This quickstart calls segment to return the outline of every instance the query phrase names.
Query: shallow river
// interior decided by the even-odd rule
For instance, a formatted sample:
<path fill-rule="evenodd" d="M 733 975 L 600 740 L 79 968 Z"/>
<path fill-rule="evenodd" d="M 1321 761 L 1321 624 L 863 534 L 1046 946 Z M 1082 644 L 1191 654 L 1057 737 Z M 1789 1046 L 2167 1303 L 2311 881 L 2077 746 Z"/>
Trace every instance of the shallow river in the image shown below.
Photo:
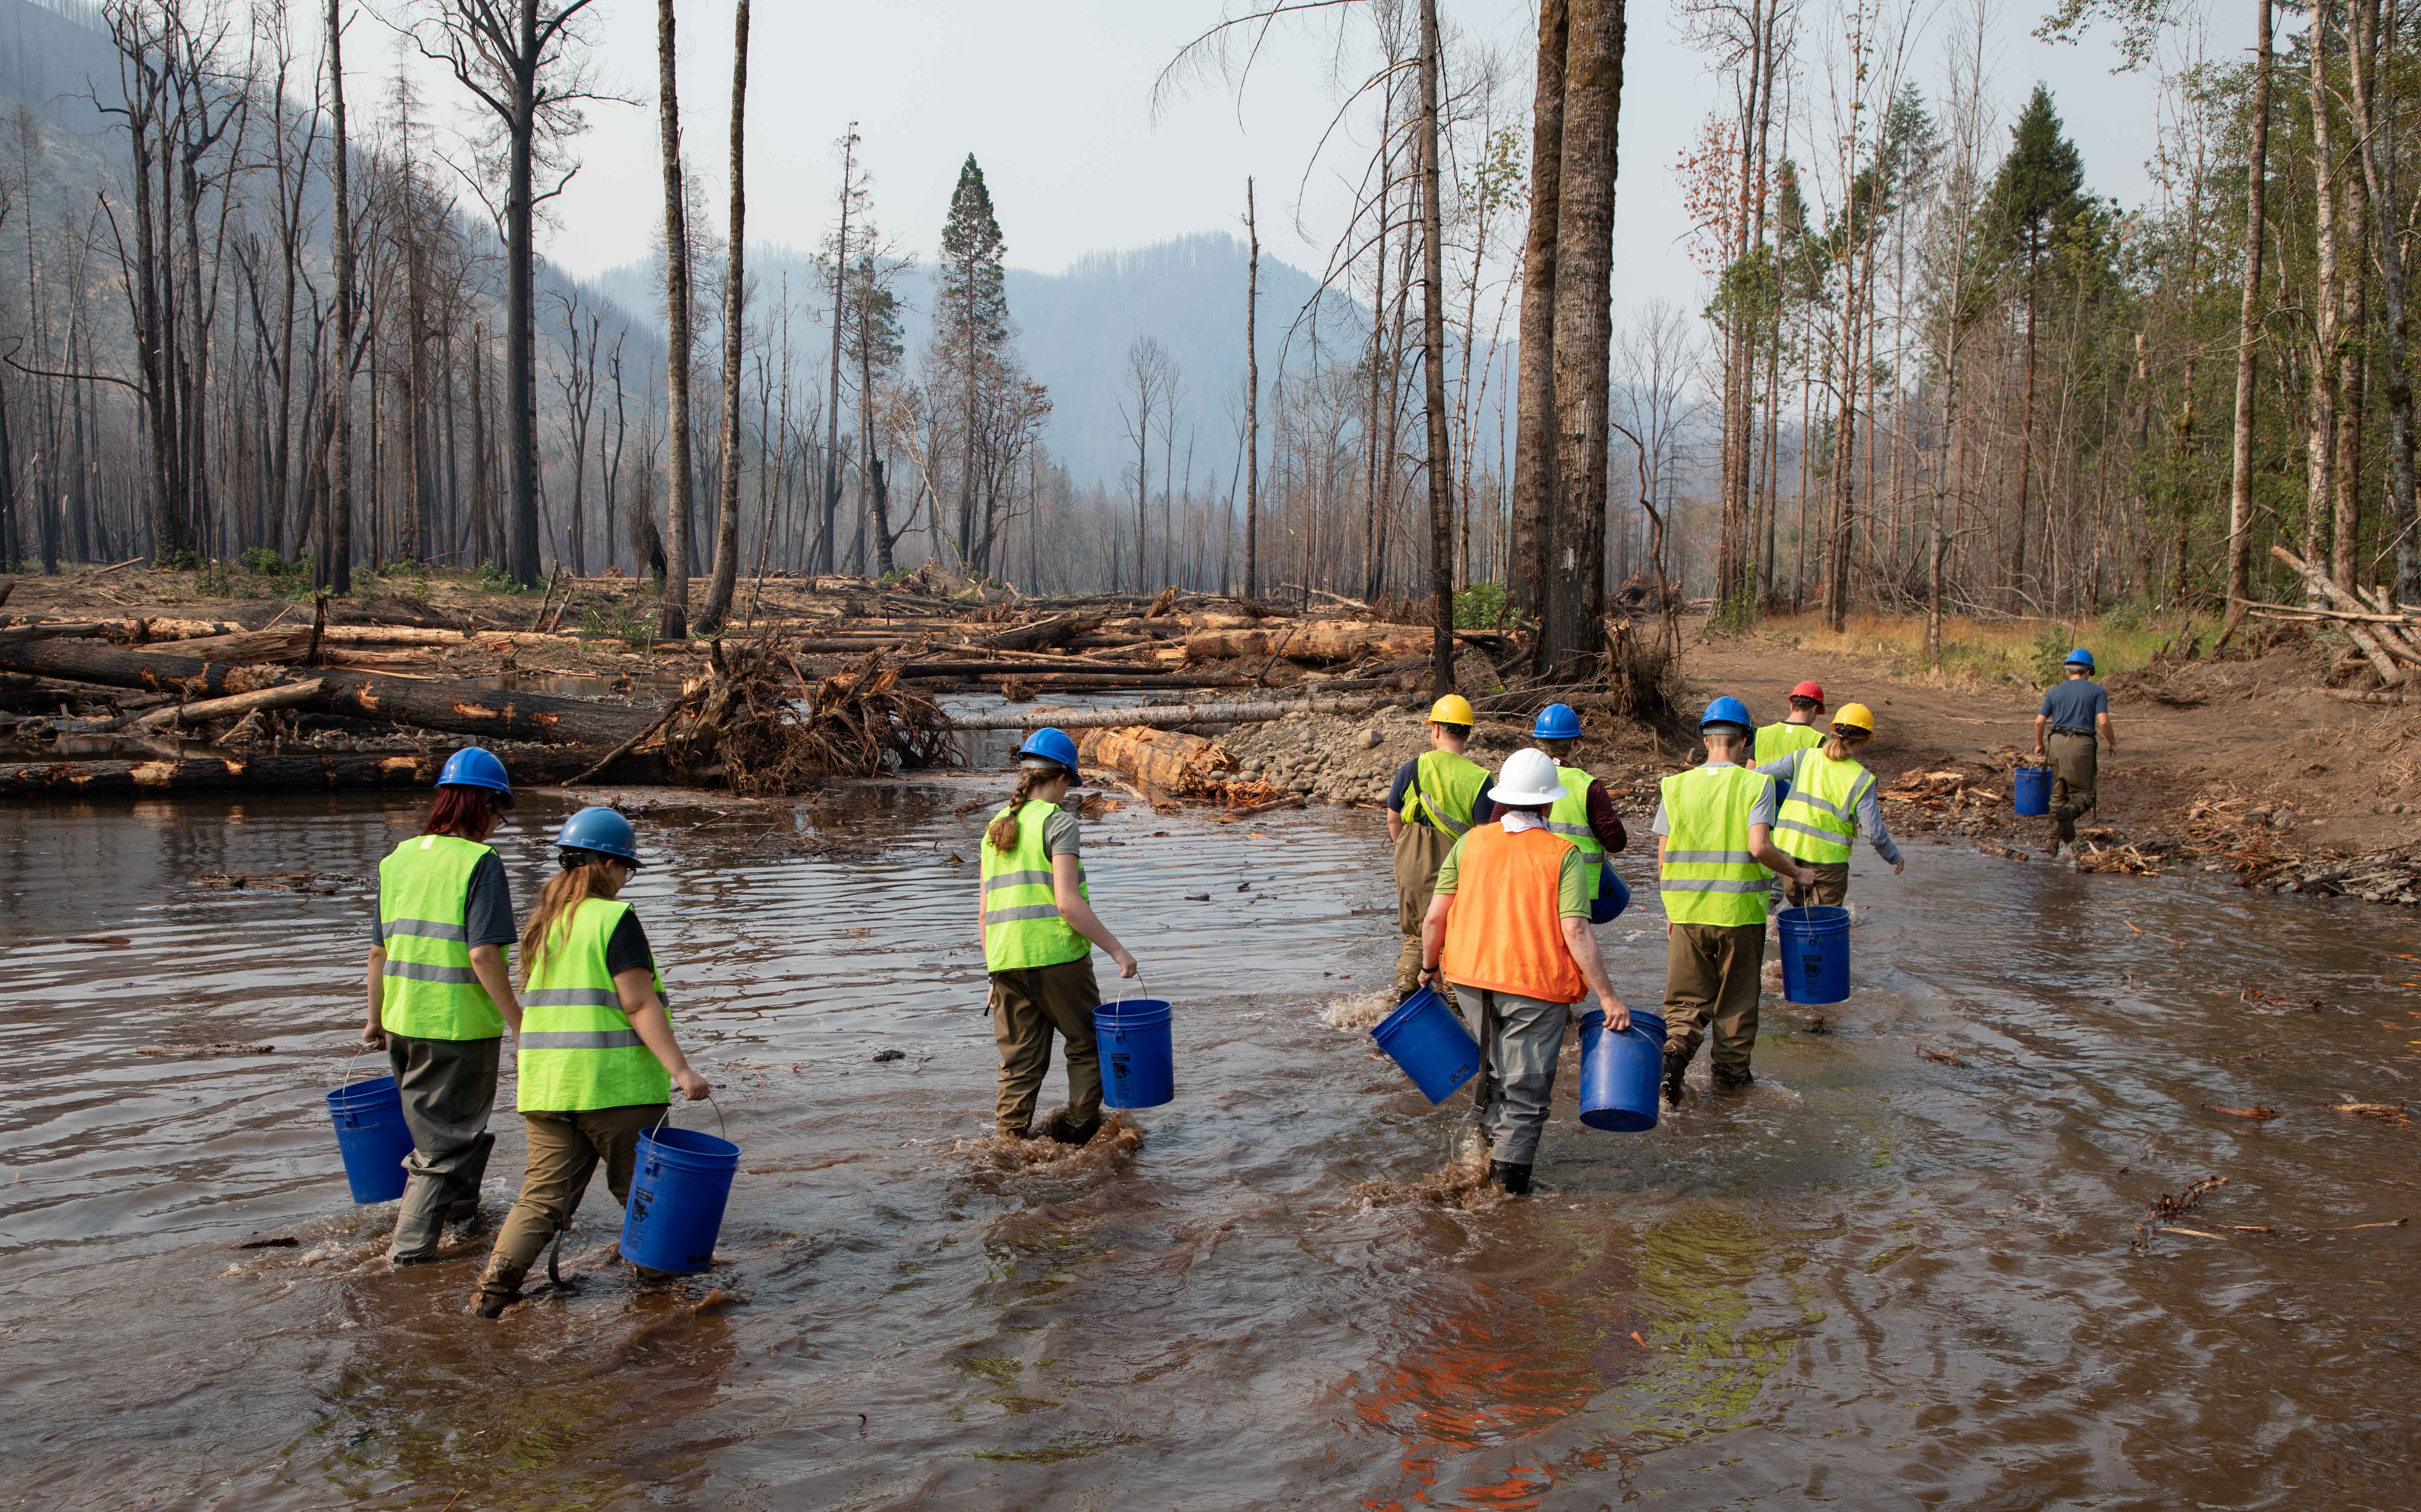
<path fill-rule="evenodd" d="M 1858 858 L 1857 993 L 1823 1021 L 1769 999 L 1752 1093 L 1695 1099 L 1649 1135 L 1595 1134 L 1573 1121 L 1570 1060 L 1532 1199 L 1463 1210 L 1409 1191 L 1444 1165 L 1461 1099 L 1434 1111 L 1329 1009 L 1382 985 L 1396 946 L 1382 827 L 1370 813 L 1279 814 L 1230 827 L 1131 805 L 1086 828 L 1096 902 L 1178 1009 L 1179 1099 L 1138 1115 L 1141 1148 L 1013 1172 L 985 1158 L 994 1062 L 972 911 L 981 783 L 852 790 L 761 816 L 659 815 L 641 833 L 662 861 L 632 887 L 743 1163 L 712 1276 L 651 1295 L 599 1261 L 619 1221 L 600 1179 L 564 1253 L 584 1283 L 481 1323 L 461 1313 L 480 1255 L 396 1272 L 380 1256 L 392 1208 L 350 1207 L 320 1101 L 352 1047 L 376 860 L 414 825 L 417 799 L 383 797 L 0 808 L 0 1444 L 23 1507 L 2413 1507 L 2418 1230 L 2380 1226 L 2421 1209 L 2420 1128 L 2328 1111 L 2421 1093 L 2413 918 L 2382 909 L 2253 897 L 2195 880 L 2098 880 L 1917 844 L 1905 878 Z M 1631 858 L 1640 911 L 1601 929 L 1618 989 L 1654 1006 L 1663 955 L 1646 864 Z M 535 897 L 562 805 L 533 798 L 500 838 L 523 906 Z M 523 1135 L 505 1111 L 487 1198 L 492 1221 L 518 1183 Z M 197 875 L 306 872 L 326 894 L 197 885 Z M 273 1043 L 268 1056 L 172 1060 L 142 1046 Z M 2148 1220 L 2148 1205 L 2207 1176 L 2228 1178 L 2183 1214 Z M 2210 1115 L 2204 1103 L 2280 1109 L 2269 1123 Z"/>

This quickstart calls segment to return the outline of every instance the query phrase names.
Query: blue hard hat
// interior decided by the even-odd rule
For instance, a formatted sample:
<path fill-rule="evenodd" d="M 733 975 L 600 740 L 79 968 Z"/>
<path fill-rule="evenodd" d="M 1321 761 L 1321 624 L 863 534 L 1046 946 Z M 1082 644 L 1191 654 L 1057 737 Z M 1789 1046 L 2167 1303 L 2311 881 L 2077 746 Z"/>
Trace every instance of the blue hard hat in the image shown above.
<path fill-rule="evenodd" d="M 1729 725 L 1745 733 L 1754 728 L 1754 723 L 1746 708 L 1738 699 L 1728 695 L 1717 697 L 1708 705 L 1699 725 L 1702 732 L 1713 725 Z"/>
<path fill-rule="evenodd" d="M 563 823 L 555 842 L 560 850 L 588 851 L 624 861 L 634 867 L 639 865 L 634 830 L 627 818 L 611 807 L 592 806 L 579 810 Z"/>
<path fill-rule="evenodd" d="M 1580 716 L 1572 708 L 1561 703 L 1554 703 L 1541 709 L 1535 720 L 1532 734 L 1535 739 L 1551 740 L 1577 740 L 1583 735 Z"/>
<path fill-rule="evenodd" d="M 1072 777 L 1078 772 L 1079 761 L 1076 743 L 1067 733 L 1054 727 L 1045 727 L 1037 731 L 1022 745 L 1017 753 L 1020 758 L 1038 757 L 1049 760 L 1065 768 Z"/>
<path fill-rule="evenodd" d="M 2089 669 L 2095 666 L 2095 660 L 2089 649 L 2081 647 L 2071 649 L 2065 660 L 2066 664 L 2082 665 Z"/>
<path fill-rule="evenodd" d="M 438 777 L 438 785 L 468 787 L 490 790 L 499 795 L 502 806 L 508 808 L 515 806 L 508 777 L 503 763 L 494 755 L 473 745 L 460 750 L 446 760 Z"/>

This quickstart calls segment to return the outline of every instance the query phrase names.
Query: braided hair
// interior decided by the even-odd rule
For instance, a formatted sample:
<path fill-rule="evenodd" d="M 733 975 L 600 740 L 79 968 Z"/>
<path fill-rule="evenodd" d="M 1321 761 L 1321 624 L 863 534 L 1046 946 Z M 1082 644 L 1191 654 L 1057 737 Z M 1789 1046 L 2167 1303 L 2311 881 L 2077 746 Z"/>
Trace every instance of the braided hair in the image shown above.
<path fill-rule="evenodd" d="M 985 833 L 985 842 L 997 850 L 1007 854 L 1019 845 L 1021 830 L 1020 816 L 1023 807 L 1033 800 L 1033 791 L 1038 787 L 1071 776 L 1065 768 L 1054 763 L 1039 763 L 1023 769 L 1018 786 L 1007 810 L 992 821 Z"/>

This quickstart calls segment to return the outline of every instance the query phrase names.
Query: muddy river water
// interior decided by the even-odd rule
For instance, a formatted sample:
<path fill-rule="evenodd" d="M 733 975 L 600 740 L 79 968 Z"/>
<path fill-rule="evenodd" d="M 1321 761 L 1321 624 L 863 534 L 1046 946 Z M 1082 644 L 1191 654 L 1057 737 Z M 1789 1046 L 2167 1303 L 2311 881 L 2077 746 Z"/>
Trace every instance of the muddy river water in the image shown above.
<path fill-rule="evenodd" d="M 2201 879 L 2103 880 L 1918 843 L 1905 878 L 1858 857 L 1857 994 L 1820 1020 L 1769 999 L 1753 1092 L 1693 1101 L 1649 1135 L 1595 1134 L 1575 1122 L 1569 1068 L 1532 1199 L 1460 1208 L 1413 1190 L 1445 1164 L 1460 1103 L 1433 1111 L 1342 1017 L 1383 983 L 1396 946 L 1383 831 L 1375 814 L 1312 810 L 1229 825 L 1129 805 L 1086 826 L 1095 901 L 1177 1008 L 1178 1100 L 1135 1115 L 1142 1146 L 1018 1171 L 986 1156 L 994 1058 L 971 916 L 982 781 L 836 791 L 793 809 L 649 818 L 636 901 L 674 985 L 682 1033 L 744 1155 L 714 1274 L 648 1294 L 600 1261 L 619 1220 L 600 1181 L 565 1250 L 583 1284 L 481 1323 L 461 1313 L 481 1253 L 397 1272 L 381 1256 L 392 1208 L 351 1208 L 320 1102 L 352 1047 L 375 865 L 419 812 L 411 795 L 0 809 L 0 1446 L 17 1507 L 2410 1507 L 2417 1504 L 2415 1227 L 2382 1226 L 2421 1209 L 2421 1127 L 2329 1110 L 2421 1095 L 2421 1005 L 2409 913 L 2249 896 Z M 1632 857 L 1639 911 L 1601 929 L 1617 988 L 1645 1006 L 1661 996 L 1663 943 L 1646 862 Z M 523 907 L 535 897 L 564 802 L 533 796 L 500 837 Z M 492 1222 L 519 1181 L 523 1134 L 507 1110 L 486 1199 Z M 306 872 L 324 892 L 197 885 L 198 875 Z M 137 1051 L 213 1042 L 273 1043 L 269 1055 L 179 1060 Z M 2153 1202 L 2220 1176 L 2190 1211 L 2148 1220 Z M 2266 1123 L 2209 1114 L 2204 1104 L 2278 1109 Z"/>

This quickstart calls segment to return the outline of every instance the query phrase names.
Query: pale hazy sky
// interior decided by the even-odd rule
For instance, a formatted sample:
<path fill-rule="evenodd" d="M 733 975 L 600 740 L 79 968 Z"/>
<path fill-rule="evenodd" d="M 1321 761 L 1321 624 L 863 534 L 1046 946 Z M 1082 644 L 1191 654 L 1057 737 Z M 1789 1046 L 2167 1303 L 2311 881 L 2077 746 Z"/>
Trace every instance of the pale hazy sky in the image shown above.
<path fill-rule="evenodd" d="M 1258 179 L 1264 248 L 1316 272 L 1343 222 L 1343 185 L 1367 148 L 1367 130 L 1334 145 L 1322 164 L 1309 157 L 1338 100 L 1332 19 L 1303 23 L 1272 38 L 1241 97 L 1218 77 L 1198 79 L 1155 119 L 1151 85 L 1179 46 L 1220 16 L 1219 0 L 883 0 L 877 5 L 762 0 L 754 8 L 749 128 L 749 240 L 812 249 L 827 226 L 837 171 L 831 144 L 853 118 L 874 179 L 878 224 L 929 257 L 961 163 L 971 149 L 985 168 L 1014 266 L 1054 272 L 1086 252 L 1138 247 L 1191 232 L 1238 228 L 1246 174 Z M 1677 240 L 1685 231 L 1672 165 L 1717 99 L 1715 79 L 1678 39 L 1666 6 L 1632 5 L 1622 117 L 1616 279 L 1618 310 L 1659 296 L 1695 306 L 1703 287 Z M 600 82 L 646 104 L 595 104 L 576 150 L 584 163 L 540 244 L 545 256 L 582 275 L 644 256 L 661 211 L 654 99 L 655 7 L 647 0 L 598 0 Z M 2155 82 L 2144 75 L 2112 75 L 2106 42 L 2054 48 L 2031 39 L 2043 0 L 2017 0 L 1995 17 L 1996 93 L 2006 117 L 2039 78 L 2050 84 L 2086 164 L 2088 188 L 2132 206 L 2145 200 L 2155 122 Z M 731 50 L 731 0 L 683 0 L 680 81 L 688 149 L 721 222 Z M 1523 0 L 1444 0 L 1449 25 L 1503 49 L 1514 91 L 1526 98 L 1535 5 Z M 366 104 L 395 64 L 374 24 L 355 29 L 348 71 Z M 1957 0 L 1943 0 L 1914 54 L 1914 79 L 1931 94 Z M 2210 43 L 2214 52 L 2250 44 L 2232 12 Z M 1806 0 L 1804 24 L 1811 38 L 1825 28 L 1832 0 Z M 432 77 L 431 104 L 449 103 L 460 91 Z M 1346 62 L 1358 75 L 1369 54 L 1359 47 Z"/>

